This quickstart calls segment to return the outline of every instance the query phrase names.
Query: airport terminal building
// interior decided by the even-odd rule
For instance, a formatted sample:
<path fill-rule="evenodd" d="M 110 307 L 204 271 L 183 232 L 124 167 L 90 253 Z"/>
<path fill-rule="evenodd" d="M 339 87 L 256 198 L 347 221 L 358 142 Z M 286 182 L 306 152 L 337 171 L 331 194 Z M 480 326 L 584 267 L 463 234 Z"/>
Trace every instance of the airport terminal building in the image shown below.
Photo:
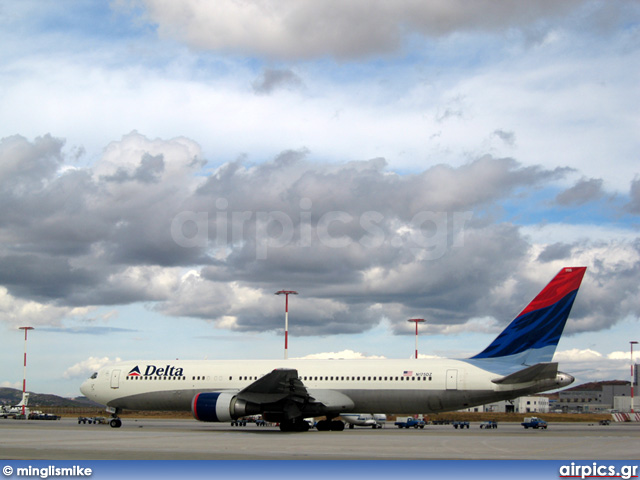
<path fill-rule="evenodd" d="M 592 382 L 584 384 L 558 392 L 558 397 L 553 406 L 553 410 L 561 410 L 564 412 L 584 412 L 597 413 L 620 409 L 622 411 L 629 409 L 631 392 L 630 387 L 630 381 L 613 380 L 615 381 Z M 634 394 L 636 407 L 640 407 L 640 398 L 637 398 L 639 392 L 637 382 L 634 386 Z"/>

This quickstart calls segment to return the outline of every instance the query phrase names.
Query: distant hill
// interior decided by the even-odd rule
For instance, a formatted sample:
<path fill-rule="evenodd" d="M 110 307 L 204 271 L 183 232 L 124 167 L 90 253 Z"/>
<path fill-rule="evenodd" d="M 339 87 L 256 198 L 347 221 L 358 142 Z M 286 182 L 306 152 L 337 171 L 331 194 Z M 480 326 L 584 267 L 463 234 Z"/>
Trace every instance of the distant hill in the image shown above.
<path fill-rule="evenodd" d="M 29 392 L 29 407 L 39 406 L 46 407 L 92 407 L 100 405 L 84 397 L 77 397 L 73 399 L 66 398 L 50 394 L 44 394 Z M 0 387 L 0 405 L 16 405 L 22 400 L 22 391 L 17 389 Z"/>

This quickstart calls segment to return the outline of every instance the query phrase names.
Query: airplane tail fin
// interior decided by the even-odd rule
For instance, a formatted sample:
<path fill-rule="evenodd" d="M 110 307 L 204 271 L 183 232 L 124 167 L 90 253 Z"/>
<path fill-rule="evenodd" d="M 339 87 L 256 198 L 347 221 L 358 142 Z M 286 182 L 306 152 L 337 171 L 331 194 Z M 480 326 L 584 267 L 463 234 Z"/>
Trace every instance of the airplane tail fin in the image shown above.
<path fill-rule="evenodd" d="M 26 392 L 22 394 L 24 395 L 23 396 L 20 402 L 15 406 L 27 406 L 30 394 L 27 392 Z"/>
<path fill-rule="evenodd" d="M 513 363 L 528 365 L 534 365 L 538 363 L 551 362 L 587 267 L 565 267 L 553 279 L 485 350 L 471 358 L 476 359 L 501 359 Z"/>

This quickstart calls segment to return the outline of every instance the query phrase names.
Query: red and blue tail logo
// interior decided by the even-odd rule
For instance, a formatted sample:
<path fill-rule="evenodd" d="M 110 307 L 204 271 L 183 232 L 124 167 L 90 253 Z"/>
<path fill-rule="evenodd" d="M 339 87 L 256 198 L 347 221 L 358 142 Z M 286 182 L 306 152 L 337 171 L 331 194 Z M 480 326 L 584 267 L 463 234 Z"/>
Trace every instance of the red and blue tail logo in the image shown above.
<path fill-rule="evenodd" d="M 486 349 L 472 358 L 477 359 L 501 358 L 529 365 L 551 361 L 586 270 L 586 267 L 568 267 L 562 269 L 554 278 Z"/>
<path fill-rule="evenodd" d="M 128 376 L 141 376 L 141 373 L 138 366 L 135 366 L 128 374 Z"/>

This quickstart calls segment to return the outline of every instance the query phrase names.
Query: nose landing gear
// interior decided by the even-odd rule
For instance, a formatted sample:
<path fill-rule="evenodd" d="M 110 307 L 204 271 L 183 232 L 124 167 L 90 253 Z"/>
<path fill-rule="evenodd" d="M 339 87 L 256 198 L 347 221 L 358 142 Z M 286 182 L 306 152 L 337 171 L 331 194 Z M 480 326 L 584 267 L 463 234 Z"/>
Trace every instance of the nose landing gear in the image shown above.
<path fill-rule="evenodd" d="M 107 407 L 107 412 L 111 413 L 111 417 L 109 421 L 109 425 L 113 428 L 120 428 L 122 424 L 122 422 L 118 415 L 118 414 L 122 412 L 122 409 L 120 408 Z"/>
<path fill-rule="evenodd" d="M 113 428 L 117 428 L 121 427 L 122 423 L 121 419 L 118 417 L 114 415 L 113 415 L 109 422 L 109 425 Z"/>

